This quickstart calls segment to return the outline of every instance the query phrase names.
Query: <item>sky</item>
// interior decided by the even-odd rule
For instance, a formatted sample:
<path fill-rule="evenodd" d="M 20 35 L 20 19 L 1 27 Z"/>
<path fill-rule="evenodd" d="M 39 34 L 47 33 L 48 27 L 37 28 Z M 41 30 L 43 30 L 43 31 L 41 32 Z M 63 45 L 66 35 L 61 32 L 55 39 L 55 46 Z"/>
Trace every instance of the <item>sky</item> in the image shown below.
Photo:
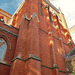
<path fill-rule="evenodd" d="M 75 0 L 50 0 L 50 1 L 54 6 L 59 7 L 60 7 L 60 8 L 62 11 L 65 17 L 69 28 L 73 26 L 74 24 L 75 26 Z M 19 5 L 22 1 L 23 0 L 0 0 L 0 8 L 12 15 L 15 11 Z"/>
<path fill-rule="evenodd" d="M 19 5 L 22 1 L 23 0 L 0 0 L 0 8 L 12 15 L 15 11 Z"/>
<path fill-rule="evenodd" d="M 71 28 L 74 24 L 75 26 L 75 0 L 50 0 L 53 5 L 57 7 L 61 7 L 60 8 L 65 17 L 68 27 L 69 28 Z"/>

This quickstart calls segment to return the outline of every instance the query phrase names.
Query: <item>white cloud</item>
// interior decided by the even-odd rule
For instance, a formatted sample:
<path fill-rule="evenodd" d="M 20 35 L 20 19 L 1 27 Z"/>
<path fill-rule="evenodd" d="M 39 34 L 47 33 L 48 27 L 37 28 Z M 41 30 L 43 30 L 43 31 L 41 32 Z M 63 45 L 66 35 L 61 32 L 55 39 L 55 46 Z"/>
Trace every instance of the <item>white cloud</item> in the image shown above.
<path fill-rule="evenodd" d="M 52 0 L 51 3 L 56 6 L 59 7 L 60 7 L 60 8 L 65 16 L 67 23 L 69 28 L 73 26 L 74 24 L 75 26 L 75 0 Z"/>

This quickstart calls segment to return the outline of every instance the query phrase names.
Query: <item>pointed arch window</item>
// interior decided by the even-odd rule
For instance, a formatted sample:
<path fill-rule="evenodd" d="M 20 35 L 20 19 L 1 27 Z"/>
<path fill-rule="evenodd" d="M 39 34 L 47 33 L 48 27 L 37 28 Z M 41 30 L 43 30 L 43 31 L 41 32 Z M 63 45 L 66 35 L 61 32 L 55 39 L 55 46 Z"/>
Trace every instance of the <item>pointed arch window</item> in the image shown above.
<path fill-rule="evenodd" d="M 5 54 L 7 49 L 7 45 L 4 39 L 2 38 L 0 38 L 0 60 L 4 60 Z"/>

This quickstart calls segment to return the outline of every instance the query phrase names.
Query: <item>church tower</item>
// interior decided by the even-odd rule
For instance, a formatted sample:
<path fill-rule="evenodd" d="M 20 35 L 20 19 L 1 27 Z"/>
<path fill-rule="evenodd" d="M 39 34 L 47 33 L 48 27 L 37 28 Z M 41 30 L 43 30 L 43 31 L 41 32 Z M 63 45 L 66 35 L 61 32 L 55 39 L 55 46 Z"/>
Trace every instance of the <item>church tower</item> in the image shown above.
<path fill-rule="evenodd" d="M 66 71 L 68 73 L 66 69 L 67 69 L 66 65 L 65 56 L 70 50 L 72 48 L 70 44 L 68 47 L 68 44 L 70 35 L 67 29 L 65 29 L 60 21 L 61 21 L 61 18 L 59 18 L 62 13 L 60 10 L 59 10 L 54 6 L 47 0 L 25 0 L 25 1 L 20 9 L 14 14 L 13 19 L 12 25 L 20 29 L 19 30 L 19 31 L 17 43 L 15 53 L 15 57 L 13 61 L 12 60 L 12 64 L 13 62 L 11 70 L 10 75 L 65 75 Z"/>
<path fill-rule="evenodd" d="M 16 44 L 14 48 L 15 48 L 13 54 L 13 60 L 11 60 L 10 66 L 9 73 L 5 75 L 69 75 L 72 71 L 73 70 L 69 69 L 71 65 L 70 64 L 67 68 L 67 62 L 65 58 L 67 54 L 74 46 L 73 41 L 72 42 L 71 37 L 67 27 L 66 22 L 63 16 L 64 16 L 62 12 L 49 2 L 49 0 L 23 0 L 22 2 L 15 12 L 12 16 L 12 20 L 11 27 L 12 27 L 17 30 L 13 30 L 14 34 L 15 32 L 14 36 L 18 37 L 16 39 Z M 17 31 L 17 36 L 15 35 L 16 33 Z M 11 49 L 13 47 L 12 45 Z M 12 44 L 14 45 L 13 42 Z"/>

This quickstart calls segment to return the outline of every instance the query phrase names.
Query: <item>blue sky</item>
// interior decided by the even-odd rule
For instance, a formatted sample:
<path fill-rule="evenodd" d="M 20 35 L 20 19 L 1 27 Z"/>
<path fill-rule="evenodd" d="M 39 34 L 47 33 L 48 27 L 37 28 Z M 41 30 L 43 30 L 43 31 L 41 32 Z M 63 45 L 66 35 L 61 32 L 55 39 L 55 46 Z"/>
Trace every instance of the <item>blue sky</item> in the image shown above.
<path fill-rule="evenodd" d="M 12 15 L 15 11 L 19 5 L 22 1 L 23 0 L 0 0 L 0 8 Z"/>
<path fill-rule="evenodd" d="M 60 8 L 64 14 L 69 28 L 73 26 L 74 24 L 75 26 L 75 0 L 50 0 L 52 4 L 56 6 L 56 7 L 60 7 Z M 0 8 L 4 10 L 10 14 L 12 15 L 15 11 L 19 5 L 22 1 L 23 0 L 0 0 Z"/>

